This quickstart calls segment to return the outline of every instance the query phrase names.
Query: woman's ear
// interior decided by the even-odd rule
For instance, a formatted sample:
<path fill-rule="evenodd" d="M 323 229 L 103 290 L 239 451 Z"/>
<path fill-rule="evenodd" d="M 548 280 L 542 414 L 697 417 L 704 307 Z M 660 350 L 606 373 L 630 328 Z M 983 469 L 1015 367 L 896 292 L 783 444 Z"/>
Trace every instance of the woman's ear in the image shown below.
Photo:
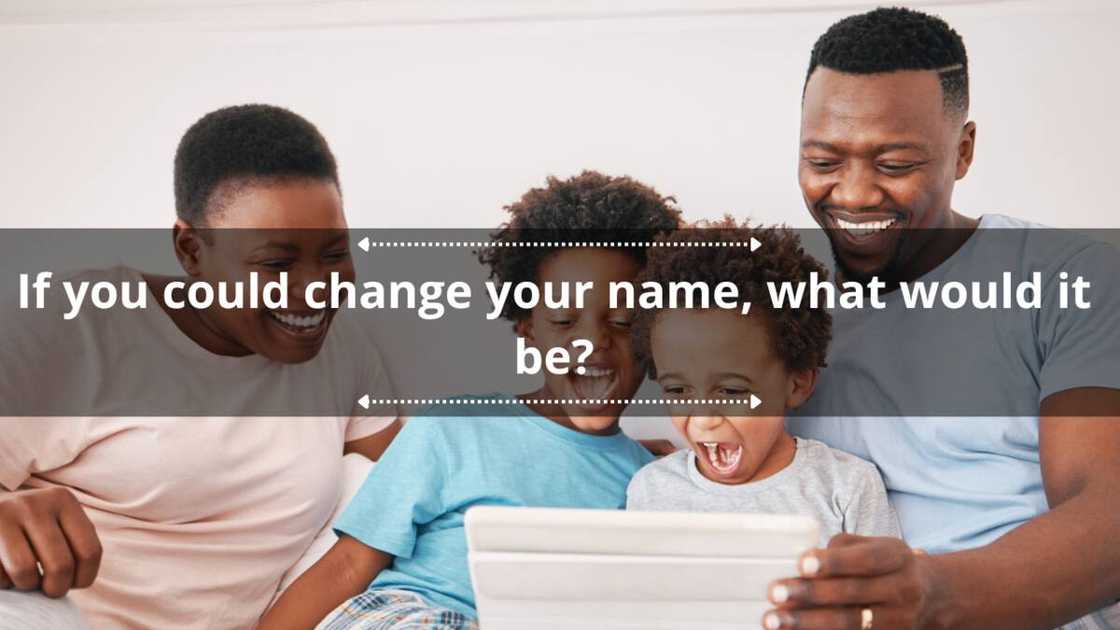
<path fill-rule="evenodd" d="M 526 340 L 531 346 L 534 342 L 534 337 L 533 328 L 530 315 L 526 315 L 515 321 L 514 326 L 514 330 L 517 335 L 526 339 Z"/>
<path fill-rule="evenodd" d="M 786 409 L 795 409 L 805 403 L 811 396 L 815 388 L 819 372 L 817 368 L 793 371 L 787 376 L 787 386 Z"/>
<path fill-rule="evenodd" d="M 182 219 L 177 219 L 173 228 L 173 245 L 176 256 L 185 272 L 191 277 L 200 275 L 200 252 L 203 246 L 201 234 L 192 226 Z"/>

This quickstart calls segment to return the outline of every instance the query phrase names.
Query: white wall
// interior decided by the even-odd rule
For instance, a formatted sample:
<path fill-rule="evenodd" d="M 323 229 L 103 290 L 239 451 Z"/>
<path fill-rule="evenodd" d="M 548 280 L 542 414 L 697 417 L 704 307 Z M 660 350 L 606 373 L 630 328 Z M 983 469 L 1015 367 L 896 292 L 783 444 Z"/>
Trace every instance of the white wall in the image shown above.
<path fill-rule="evenodd" d="M 708 217 L 727 211 L 800 226 L 810 225 L 795 184 L 795 163 L 800 89 L 811 43 L 830 23 L 863 3 L 738 0 L 615 0 L 606 3 L 493 0 L 466 4 L 449 0 L 342 2 L 275 1 L 253 8 L 216 0 L 197 6 L 178 0 L 113 0 L 101 2 L 11 0 L 0 9 L 0 190 L 5 191 L 0 226 L 167 226 L 172 218 L 171 160 L 178 137 L 202 112 L 249 100 L 285 105 L 309 117 L 326 133 L 340 160 L 350 222 L 356 226 L 492 226 L 502 219 L 501 207 L 548 174 L 567 175 L 586 167 L 636 176 L 677 197 L 690 218 Z M 971 214 L 997 210 L 1060 226 L 1120 226 L 1111 206 L 1115 148 L 1120 145 L 1113 67 L 1119 57 L 1120 5 L 1114 2 L 1032 2 L 944 3 L 934 7 L 964 35 L 972 57 L 973 117 L 979 124 L 977 162 L 955 198 L 958 209 Z"/>

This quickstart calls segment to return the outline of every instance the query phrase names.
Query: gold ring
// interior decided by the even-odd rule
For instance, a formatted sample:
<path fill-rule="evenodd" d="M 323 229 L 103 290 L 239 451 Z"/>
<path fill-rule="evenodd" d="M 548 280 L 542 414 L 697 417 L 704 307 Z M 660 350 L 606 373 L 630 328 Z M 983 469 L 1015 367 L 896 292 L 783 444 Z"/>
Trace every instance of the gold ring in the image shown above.
<path fill-rule="evenodd" d="M 873 614 L 871 608 L 863 608 L 861 611 L 861 630 L 871 630 L 873 623 Z"/>

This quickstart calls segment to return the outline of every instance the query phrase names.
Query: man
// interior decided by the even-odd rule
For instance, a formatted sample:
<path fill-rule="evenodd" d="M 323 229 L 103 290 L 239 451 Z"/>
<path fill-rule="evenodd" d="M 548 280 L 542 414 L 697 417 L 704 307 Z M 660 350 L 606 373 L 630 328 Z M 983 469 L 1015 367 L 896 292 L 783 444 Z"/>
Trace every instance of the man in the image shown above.
<path fill-rule="evenodd" d="M 814 45 L 803 95 L 799 179 L 807 208 L 829 235 L 840 281 L 883 282 L 884 310 L 835 311 L 836 343 L 816 394 L 790 428 L 871 460 L 879 466 L 901 521 L 906 541 L 841 535 L 801 559 L 800 577 L 773 583 L 769 596 L 776 607 L 762 619 L 765 628 L 1050 629 L 1112 604 L 1120 597 L 1120 516 L 1111 497 L 1120 485 L 1120 384 L 1120 260 L 1115 249 L 1054 231 L 1028 230 L 1028 223 L 1001 216 L 970 218 L 952 209 L 953 183 L 966 175 L 973 158 L 977 126 L 968 120 L 968 61 L 961 37 L 939 18 L 904 9 L 880 9 L 836 22 Z M 1009 271 L 1019 281 L 1038 271 L 1046 294 L 1040 308 L 902 309 L 900 283 L 996 280 Z M 1053 297 L 1062 279 L 1092 278 L 1091 309 L 1060 308 Z M 1102 609 L 1068 627 L 1120 628 L 1120 612 Z"/>

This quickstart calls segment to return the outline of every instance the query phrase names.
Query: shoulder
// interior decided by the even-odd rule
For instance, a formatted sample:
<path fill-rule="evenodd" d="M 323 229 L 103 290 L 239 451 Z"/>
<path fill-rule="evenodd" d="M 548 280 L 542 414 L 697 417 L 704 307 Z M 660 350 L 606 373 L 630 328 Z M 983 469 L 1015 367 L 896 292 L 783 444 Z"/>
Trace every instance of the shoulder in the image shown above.
<path fill-rule="evenodd" d="M 631 487 L 646 485 L 654 485 L 673 482 L 675 480 L 687 479 L 687 468 L 689 460 L 690 450 L 683 449 L 648 463 L 638 470 L 631 482 Z"/>
<path fill-rule="evenodd" d="M 1097 261 L 1120 261 L 1120 250 L 1102 241 L 1095 240 L 1080 230 L 1060 229 L 999 214 L 990 214 L 981 217 L 979 231 L 985 241 L 985 257 L 1009 258 L 1020 263 L 1024 271 L 1041 271 L 1047 278 L 1072 265 L 1076 266 L 1082 261 L 1092 261 L 1089 266 L 1094 266 Z"/>
<path fill-rule="evenodd" d="M 833 480 L 834 484 L 841 483 L 849 487 L 860 488 L 870 480 L 880 480 L 879 470 L 874 464 L 851 453 L 830 447 L 820 441 L 804 438 L 797 438 L 798 450 L 808 468 L 814 471 L 825 481 Z"/>

